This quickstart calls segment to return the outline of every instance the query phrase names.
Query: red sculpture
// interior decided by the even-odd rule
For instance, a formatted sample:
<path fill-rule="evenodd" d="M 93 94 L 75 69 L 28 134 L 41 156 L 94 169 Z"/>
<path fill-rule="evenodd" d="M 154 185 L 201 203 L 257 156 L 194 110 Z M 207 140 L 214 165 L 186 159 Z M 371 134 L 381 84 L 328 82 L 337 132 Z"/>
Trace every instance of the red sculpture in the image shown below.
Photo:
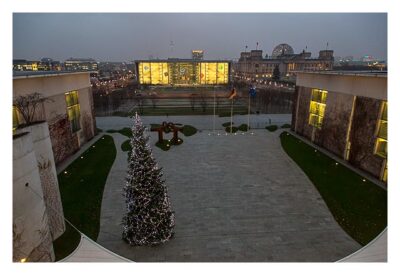
<path fill-rule="evenodd" d="M 180 139 L 178 137 L 178 131 L 180 131 L 184 128 L 175 126 L 178 125 L 171 122 L 168 122 L 168 123 L 164 121 L 160 126 L 156 128 L 152 128 L 151 131 L 157 131 L 158 133 L 158 142 L 162 143 L 163 141 L 163 133 L 168 133 L 172 131 L 173 132 L 173 136 L 172 141 L 171 139 L 172 144 L 179 144 Z"/>

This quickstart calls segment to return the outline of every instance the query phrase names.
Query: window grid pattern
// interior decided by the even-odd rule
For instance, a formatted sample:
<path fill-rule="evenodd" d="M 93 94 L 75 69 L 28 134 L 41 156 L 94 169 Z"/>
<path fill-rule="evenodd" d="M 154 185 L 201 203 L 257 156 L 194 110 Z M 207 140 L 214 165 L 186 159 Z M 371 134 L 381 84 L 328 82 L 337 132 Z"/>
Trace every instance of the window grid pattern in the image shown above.
<path fill-rule="evenodd" d="M 387 103 L 386 101 L 382 103 L 382 109 L 380 118 L 378 122 L 377 134 L 375 148 L 375 154 L 376 154 L 384 158 L 387 158 L 387 127 L 388 123 L 387 112 Z"/>
<path fill-rule="evenodd" d="M 75 132 L 81 129 L 80 124 L 80 107 L 78 95 L 78 91 L 73 91 L 65 93 L 67 108 L 67 112 L 68 118 L 71 124 L 72 132 Z"/>
<path fill-rule="evenodd" d="M 323 121 L 326 105 L 327 96 L 328 92 L 323 90 L 317 89 L 312 89 L 311 100 L 310 99 L 309 120 L 309 124 L 319 129 L 322 127 Z"/>

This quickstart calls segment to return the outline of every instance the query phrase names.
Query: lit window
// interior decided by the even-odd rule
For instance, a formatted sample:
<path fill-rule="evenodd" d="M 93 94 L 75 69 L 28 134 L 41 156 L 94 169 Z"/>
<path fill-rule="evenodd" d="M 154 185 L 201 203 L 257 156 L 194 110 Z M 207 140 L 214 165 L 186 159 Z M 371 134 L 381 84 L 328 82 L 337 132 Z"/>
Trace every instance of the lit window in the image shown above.
<path fill-rule="evenodd" d="M 385 158 L 387 157 L 387 122 L 388 124 L 387 115 L 387 103 L 386 101 L 382 103 L 382 109 L 380 118 L 378 122 L 375 149 L 375 154 Z"/>
<path fill-rule="evenodd" d="M 388 173 L 387 162 L 386 162 L 383 173 L 382 177 L 382 181 L 387 182 L 387 178 L 388 174 L 387 176 Z"/>
<path fill-rule="evenodd" d="M 317 89 L 312 89 L 312 94 L 310 102 L 309 119 L 309 124 L 315 127 L 320 129 L 322 125 L 325 111 L 327 95 L 329 93 L 326 91 L 321 90 Z"/>
<path fill-rule="evenodd" d="M 71 124 L 72 132 L 76 132 L 77 131 L 81 128 L 80 125 L 80 107 L 78 99 L 78 91 L 73 91 L 65 93 L 66 98 L 67 110 L 67 112 L 68 118 Z"/>
<path fill-rule="evenodd" d="M 13 107 L 13 131 L 17 128 L 20 123 L 19 124 L 18 111 L 17 109 L 14 105 Z"/>

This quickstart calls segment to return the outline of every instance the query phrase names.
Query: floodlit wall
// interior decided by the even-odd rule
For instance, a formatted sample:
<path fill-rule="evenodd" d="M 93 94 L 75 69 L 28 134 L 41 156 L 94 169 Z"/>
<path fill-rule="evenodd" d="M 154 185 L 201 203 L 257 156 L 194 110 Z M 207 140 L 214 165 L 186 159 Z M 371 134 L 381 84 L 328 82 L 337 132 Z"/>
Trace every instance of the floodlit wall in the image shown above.
<path fill-rule="evenodd" d="M 334 75 L 329 79 L 331 75 L 317 74 L 313 75 L 304 73 L 298 75 L 292 118 L 292 130 L 347 161 L 357 167 L 386 182 L 387 165 L 386 156 L 380 156 L 376 153 L 377 131 L 382 111 L 382 104 L 386 102 L 387 96 L 384 92 L 386 88 L 386 81 L 385 77 L 352 76 Z M 309 121 L 312 92 L 314 88 L 327 90 L 327 97 L 324 117 L 321 127 L 312 126 Z"/>
<path fill-rule="evenodd" d="M 31 133 L 30 133 L 13 138 L 13 261 L 17 262 L 22 261 L 31 261 L 35 262 L 42 261 L 46 262 L 50 261 L 54 261 L 54 254 L 51 234 L 45 202 L 42 198 L 44 196 L 42 187 L 40 174 Z"/>
<path fill-rule="evenodd" d="M 229 83 L 229 62 L 139 62 L 138 65 L 139 83 L 145 85 L 179 85 L 183 86 L 210 85 L 224 85 Z"/>
<path fill-rule="evenodd" d="M 49 221 L 49 228 L 53 240 L 57 239 L 65 230 L 65 226 L 63 212 L 55 164 L 48 126 L 46 122 L 36 124 L 19 129 L 17 129 L 15 134 L 26 132 L 29 132 L 31 137 L 34 151 L 39 171 L 40 178 L 44 201 L 47 209 L 47 214 Z"/>
<path fill-rule="evenodd" d="M 29 77 L 16 77 L 13 81 L 13 97 L 26 95 L 35 92 L 42 94 L 46 99 L 41 106 L 37 107 L 36 116 L 38 120 L 44 120 L 48 122 L 50 131 L 50 135 L 53 147 L 54 157 L 57 164 L 76 151 L 87 141 L 93 137 L 95 133 L 95 122 L 92 93 L 90 85 L 89 73 L 71 73 L 56 75 L 35 76 Z M 77 91 L 80 111 L 79 124 L 81 128 L 73 133 L 67 113 L 66 92 Z"/>

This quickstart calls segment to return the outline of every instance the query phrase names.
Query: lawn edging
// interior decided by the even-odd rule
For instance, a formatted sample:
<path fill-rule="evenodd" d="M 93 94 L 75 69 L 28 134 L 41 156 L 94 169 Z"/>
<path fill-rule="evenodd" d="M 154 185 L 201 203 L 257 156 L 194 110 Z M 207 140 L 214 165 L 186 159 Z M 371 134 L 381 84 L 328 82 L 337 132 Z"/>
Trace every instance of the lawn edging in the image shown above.
<path fill-rule="evenodd" d="M 339 163 L 325 154 L 297 138 L 284 130 L 280 135 L 281 146 L 288 156 L 300 167 L 317 189 L 335 219 L 338 223 L 351 237 L 362 245 L 366 245 L 371 241 L 385 229 L 387 225 L 387 191 L 378 186 L 366 179 L 347 167 Z"/>
<path fill-rule="evenodd" d="M 102 198 L 107 177 L 115 160 L 117 152 L 113 138 L 109 135 L 104 135 L 86 150 L 65 169 L 58 175 L 60 192 L 65 218 L 83 233 L 93 240 L 97 239 L 100 228 L 100 219 Z M 66 222 L 66 231 L 53 244 L 56 257 L 56 261 L 63 259 L 74 251 L 79 244 L 81 235 Z"/>

